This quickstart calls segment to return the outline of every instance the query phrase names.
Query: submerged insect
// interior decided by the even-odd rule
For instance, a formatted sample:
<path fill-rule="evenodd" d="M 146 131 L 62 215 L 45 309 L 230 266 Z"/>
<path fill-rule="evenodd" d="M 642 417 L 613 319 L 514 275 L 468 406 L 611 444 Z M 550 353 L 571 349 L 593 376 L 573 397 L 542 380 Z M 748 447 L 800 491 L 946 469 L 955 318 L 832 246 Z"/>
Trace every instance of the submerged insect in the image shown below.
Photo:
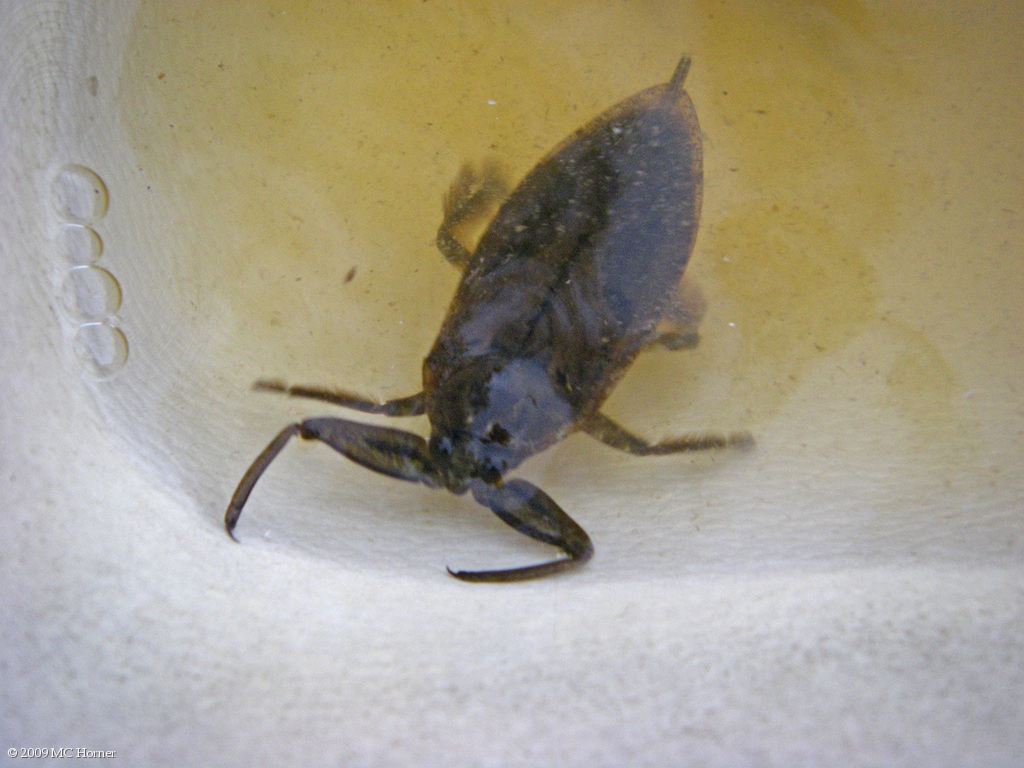
<path fill-rule="evenodd" d="M 389 476 L 471 496 L 520 533 L 562 549 L 564 557 L 511 569 L 448 572 L 464 581 L 515 581 L 551 574 L 586 562 L 594 552 L 589 536 L 546 493 L 523 479 L 503 479 L 519 463 L 579 430 L 608 445 L 640 456 L 750 444 L 749 434 L 691 436 L 651 443 L 629 432 L 598 410 L 638 354 L 654 344 L 677 349 L 696 345 L 701 308 L 681 280 L 695 241 L 702 198 L 702 154 L 697 114 L 683 86 L 691 60 L 683 56 L 669 82 L 645 90 L 609 109 L 552 150 L 507 197 L 498 169 L 486 165 L 478 175 L 466 166 L 448 193 L 436 242 L 441 252 L 464 272 L 436 341 L 423 366 L 423 390 L 417 394 L 380 403 L 346 391 L 262 381 L 255 388 L 324 401 L 363 412 L 393 416 L 427 415 L 432 426 L 429 441 L 408 432 L 331 417 L 310 418 L 285 427 L 256 459 L 241 480 L 228 506 L 224 524 L 230 536 L 255 483 L 293 436 L 320 441 L 367 468 Z M 458 231 L 501 203 L 472 253 L 459 239 Z"/>

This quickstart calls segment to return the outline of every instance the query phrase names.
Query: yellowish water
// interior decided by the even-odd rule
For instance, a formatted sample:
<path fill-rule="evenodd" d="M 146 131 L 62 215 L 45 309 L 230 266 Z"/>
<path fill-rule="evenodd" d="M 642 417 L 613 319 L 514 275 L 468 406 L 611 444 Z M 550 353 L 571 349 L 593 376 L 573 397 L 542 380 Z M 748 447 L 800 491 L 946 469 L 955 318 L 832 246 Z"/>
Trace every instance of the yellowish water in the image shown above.
<path fill-rule="evenodd" d="M 705 209 L 692 267 L 711 304 L 699 350 L 644 356 L 609 403 L 609 410 L 648 432 L 714 428 L 764 431 L 810 379 L 833 381 L 838 398 L 854 399 L 863 384 L 865 420 L 894 420 L 910 431 L 900 439 L 951 468 L 978 438 L 980 416 L 963 404 L 987 380 L 990 394 L 1005 392 L 1021 367 L 1012 361 L 984 376 L 1014 336 L 1005 318 L 1018 315 L 1023 291 L 1020 264 L 1022 61 L 1016 37 L 1024 24 L 1020 8 L 937 14 L 929 4 L 873 5 L 837 0 L 833 2 L 555 3 L 287 3 L 272 11 L 261 3 L 141 2 L 119 79 L 121 116 L 147 178 L 184 210 L 173 268 L 192 335 L 207 335 L 212 378 L 245 399 L 248 381 L 268 375 L 397 397 L 418 390 L 421 365 L 458 278 L 432 246 L 443 193 L 463 161 L 497 157 L 516 179 L 566 134 L 622 98 L 667 78 L 683 51 L 694 58 L 688 85 L 705 133 Z M 125 322 L 131 324 L 131 296 L 125 296 Z"/>

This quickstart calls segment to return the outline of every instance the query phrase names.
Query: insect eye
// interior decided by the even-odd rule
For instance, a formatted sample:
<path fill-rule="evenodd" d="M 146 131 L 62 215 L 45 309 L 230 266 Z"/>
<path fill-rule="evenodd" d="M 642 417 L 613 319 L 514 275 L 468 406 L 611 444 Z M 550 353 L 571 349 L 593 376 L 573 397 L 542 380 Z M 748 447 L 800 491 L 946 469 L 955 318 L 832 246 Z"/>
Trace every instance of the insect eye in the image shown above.
<path fill-rule="evenodd" d="M 484 482 L 489 485 L 497 485 L 501 482 L 502 476 L 500 470 L 496 467 L 488 465 L 481 468 L 478 473 L 478 477 Z"/>
<path fill-rule="evenodd" d="M 511 434 L 500 425 L 496 423 L 491 425 L 486 434 L 484 439 L 488 442 L 504 445 L 508 443 L 511 438 Z"/>

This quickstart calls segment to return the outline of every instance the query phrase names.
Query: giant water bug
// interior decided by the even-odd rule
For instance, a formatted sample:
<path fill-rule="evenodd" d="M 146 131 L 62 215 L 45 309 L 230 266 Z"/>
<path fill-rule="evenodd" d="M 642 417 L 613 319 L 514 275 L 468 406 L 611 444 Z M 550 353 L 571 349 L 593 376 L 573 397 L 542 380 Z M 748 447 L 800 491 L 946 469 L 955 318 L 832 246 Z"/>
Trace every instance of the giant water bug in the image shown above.
<path fill-rule="evenodd" d="M 668 83 L 651 87 L 612 107 L 559 144 L 508 194 L 497 166 L 464 167 L 446 197 L 437 242 L 440 251 L 464 272 L 439 333 L 424 363 L 422 392 L 381 403 L 346 391 L 261 380 L 256 388 L 322 401 L 363 412 L 398 417 L 427 415 L 431 426 L 430 437 L 330 416 L 309 418 L 285 427 L 256 459 L 238 484 L 224 518 L 230 536 L 256 482 L 293 436 L 319 441 L 375 472 L 460 494 L 467 493 L 520 533 L 562 549 L 563 555 L 544 562 L 502 570 L 448 570 L 463 581 L 505 582 L 533 578 L 572 568 L 590 560 L 594 550 L 587 533 L 544 492 L 523 479 L 504 479 L 527 458 L 580 430 L 612 447 L 643 456 L 751 444 L 748 433 L 687 436 L 652 443 L 629 432 L 599 410 L 639 352 L 654 345 L 683 348 L 695 345 L 702 303 L 682 280 L 697 234 L 703 184 L 701 137 L 694 107 L 683 86 L 691 61 L 683 56 Z M 472 251 L 459 239 L 460 228 L 499 206 Z"/>

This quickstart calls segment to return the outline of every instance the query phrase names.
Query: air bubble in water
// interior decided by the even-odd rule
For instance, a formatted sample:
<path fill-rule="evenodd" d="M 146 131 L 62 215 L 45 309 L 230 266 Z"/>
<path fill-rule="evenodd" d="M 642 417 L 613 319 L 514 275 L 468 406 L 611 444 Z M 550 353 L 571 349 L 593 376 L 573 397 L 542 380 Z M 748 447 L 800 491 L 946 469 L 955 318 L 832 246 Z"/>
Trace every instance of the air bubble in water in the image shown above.
<path fill-rule="evenodd" d="M 96 222 L 106 214 L 109 198 L 106 186 L 100 177 L 92 170 L 82 165 L 72 164 L 61 169 L 53 183 L 54 204 L 59 215 L 68 221 L 84 224 Z"/>
<path fill-rule="evenodd" d="M 74 343 L 74 350 L 77 357 L 86 369 L 99 379 L 109 379 L 124 367 L 128 354 L 128 343 L 123 333 L 106 322 L 102 323 L 86 323 L 79 327 Z"/>
<path fill-rule="evenodd" d="M 120 286 L 112 274 L 104 269 L 91 264 L 72 268 L 67 273 L 62 290 L 63 304 L 73 318 L 83 321 L 97 321 L 102 320 L 116 313 L 120 307 L 122 296 Z"/>

